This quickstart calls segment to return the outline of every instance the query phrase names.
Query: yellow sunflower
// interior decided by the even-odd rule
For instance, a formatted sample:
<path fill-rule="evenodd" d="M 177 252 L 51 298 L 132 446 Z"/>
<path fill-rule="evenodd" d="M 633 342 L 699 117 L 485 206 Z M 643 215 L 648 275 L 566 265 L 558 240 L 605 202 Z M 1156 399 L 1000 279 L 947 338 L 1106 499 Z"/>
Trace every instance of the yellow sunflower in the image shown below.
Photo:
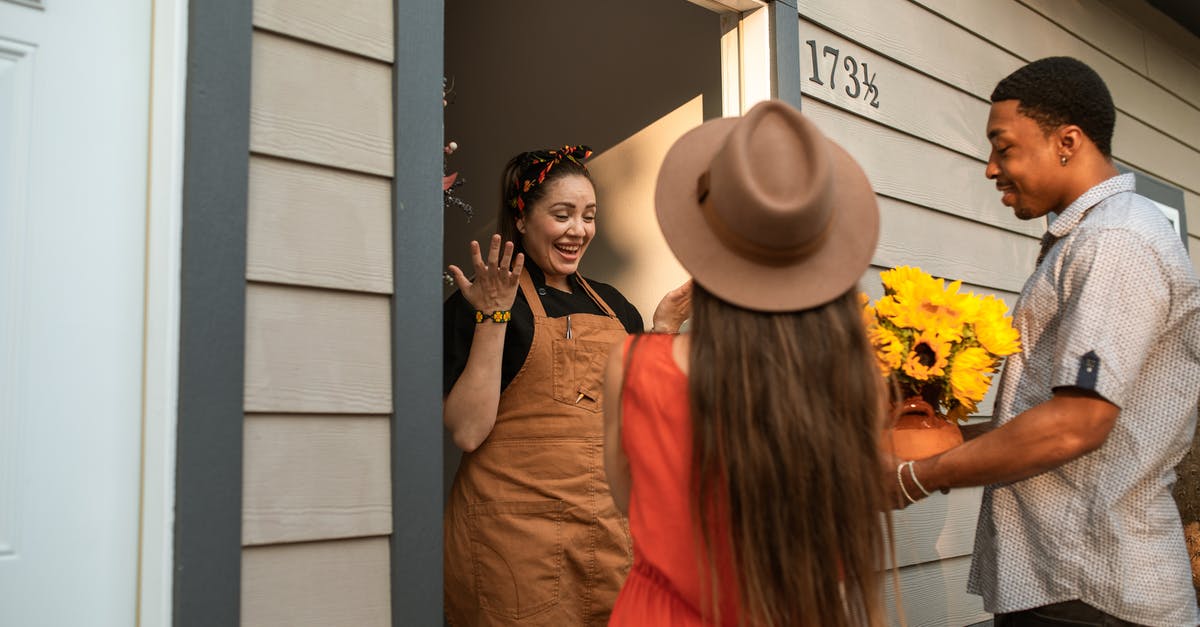
<path fill-rule="evenodd" d="M 870 297 L 865 293 L 860 292 L 859 297 L 864 324 L 869 331 L 879 324 L 875 308 L 870 305 Z"/>
<path fill-rule="evenodd" d="M 902 366 L 907 349 L 902 339 L 886 327 L 877 325 L 869 331 L 869 338 L 876 350 L 876 355 L 883 373 L 885 377 L 892 371 L 898 369 Z"/>
<path fill-rule="evenodd" d="M 924 381 L 944 375 L 951 347 L 951 343 L 940 337 L 935 333 L 928 331 L 923 331 L 914 338 L 912 346 L 902 365 L 903 372 L 914 379 Z"/>
<path fill-rule="evenodd" d="M 885 319 L 895 324 L 897 316 L 903 316 L 906 312 L 894 295 L 885 295 L 878 300 L 875 305 L 874 311 L 880 319 Z"/>
<path fill-rule="evenodd" d="M 896 294 L 906 297 L 914 292 L 921 293 L 931 290 L 934 286 L 935 281 L 932 276 L 916 268 L 908 266 L 901 266 L 881 273 L 881 281 L 887 292 Z"/>
<path fill-rule="evenodd" d="M 965 322 L 974 317 L 977 297 L 968 293 L 960 294 L 961 282 L 957 281 L 945 286 L 944 279 L 935 279 L 921 272 L 923 278 L 914 280 L 891 278 L 893 284 L 899 287 L 893 294 L 883 297 L 875 307 L 880 316 L 886 318 L 898 327 L 937 333 L 942 338 L 948 341 L 958 341 L 962 339 Z M 905 276 L 909 276 L 918 271 L 910 271 Z"/>
<path fill-rule="evenodd" d="M 975 297 L 971 294 L 960 294 L 961 281 L 956 281 L 945 287 L 941 287 L 942 280 L 938 279 L 938 285 L 940 289 L 926 293 L 915 307 L 923 318 L 924 330 L 932 330 L 948 341 L 958 341 L 962 339 L 965 322 L 973 316 L 975 308 Z"/>
<path fill-rule="evenodd" d="M 984 349 L 999 357 L 1010 355 L 1020 351 L 1019 333 L 1012 325 L 1012 317 L 1006 316 L 1007 306 L 1003 301 L 992 296 L 988 296 L 980 300 L 978 308 L 973 320 L 973 327 L 977 339 Z"/>
<path fill-rule="evenodd" d="M 961 350 L 956 354 L 950 365 L 949 381 L 952 394 L 965 408 L 967 413 L 974 413 L 977 409 L 977 404 L 986 395 L 994 368 L 994 359 L 985 349 L 977 347 L 969 347 Z"/>
<path fill-rule="evenodd" d="M 1020 350 L 1019 334 L 1013 327 L 1004 302 L 994 296 L 980 296 L 962 291 L 962 283 L 934 277 L 914 267 L 902 266 L 880 273 L 885 295 L 872 304 L 866 296 L 861 296 L 864 321 L 883 376 L 894 380 L 906 395 L 937 393 L 939 409 L 956 420 L 964 420 L 984 397 L 1002 358 Z"/>

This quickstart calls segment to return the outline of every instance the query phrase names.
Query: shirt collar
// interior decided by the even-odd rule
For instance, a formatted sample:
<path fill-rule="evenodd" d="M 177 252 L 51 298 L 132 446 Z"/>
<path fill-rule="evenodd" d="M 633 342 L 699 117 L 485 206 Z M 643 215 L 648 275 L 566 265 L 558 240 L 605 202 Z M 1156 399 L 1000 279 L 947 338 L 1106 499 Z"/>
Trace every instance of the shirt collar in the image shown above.
<path fill-rule="evenodd" d="M 526 255 L 524 267 L 524 271 L 529 274 L 535 288 L 547 289 L 545 275 L 541 268 Z M 577 273 L 574 273 L 568 277 L 568 281 L 573 285 L 578 285 Z M 541 295 L 545 295 L 543 292 Z"/>
<path fill-rule="evenodd" d="M 1091 188 L 1075 200 L 1062 212 L 1058 216 L 1048 228 L 1048 232 L 1057 238 L 1067 235 L 1077 224 L 1081 222 L 1091 208 L 1110 197 L 1119 193 L 1135 191 L 1135 179 L 1134 174 L 1128 173 L 1115 176 L 1102 182 Z"/>

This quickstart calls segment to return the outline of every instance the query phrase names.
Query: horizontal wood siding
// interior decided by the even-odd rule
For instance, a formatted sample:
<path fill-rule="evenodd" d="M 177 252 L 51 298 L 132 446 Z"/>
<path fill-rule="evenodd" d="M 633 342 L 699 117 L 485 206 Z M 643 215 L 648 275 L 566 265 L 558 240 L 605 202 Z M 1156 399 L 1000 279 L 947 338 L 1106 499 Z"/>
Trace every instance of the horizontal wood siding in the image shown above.
<path fill-rule="evenodd" d="M 392 395 L 391 294 L 393 290 L 392 214 L 393 136 L 392 86 L 393 0 L 350 0 L 334 3 L 311 0 L 255 0 L 254 17 L 247 250 L 244 458 L 242 624 L 259 626 L 391 625 L 390 579 Z"/>
<path fill-rule="evenodd" d="M 248 244 L 247 277 L 252 280 L 389 294 L 392 290 L 391 223 L 391 183 L 389 179 L 256 155 L 251 158 L 248 206 Z"/>
<path fill-rule="evenodd" d="M 988 620 L 992 616 L 984 610 L 980 597 L 964 593 L 962 582 L 966 579 L 970 564 L 970 557 L 958 557 L 901 568 L 901 603 L 907 627 L 960 627 Z M 886 595 L 891 617 L 896 617 L 896 596 L 889 576 Z M 892 625 L 900 625 L 894 619 Z"/>
<path fill-rule="evenodd" d="M 251 151 L 383 176 L 392 175 L 392 147 L 391 70 L 388 64 L 271 34 L 258 30 L 254 35 L 253 50 L 251 123 Z"/>
<path fill-rule="evenodd" d="M 1118 110 L 1117 125 L 1113 143 L 1114 157 L 1194 192 L 1200 191 L 1200 101 L 1188 101 L 1156 84 L 1108 55 L 1105 41 L 1080 39 L 1070 27 L 1065 29 L 1015 1 L 964 3 L 953 0 L 915 0 L 932 11 L 977 34 L 994 49 L 1003 49 L 1025 61 L 1056 55 L 1073 56 L 1089 64 L 1102 76 L 1109 87 Z M 1196 74 L 1185 74 L 1171 78 L 1170 82 L 1196 82 Z M 1134 26 L 1121 20 L 1118 25 L 1127 29 Z"/>
<path fill-rule="evenodd" d="M 391 625 L 389 590 L 389 547 L 387 537 L 256 547 L 243 549 L 242 572 L 243 584 L 241 622 L 242 627 L 383 627 Z"/>
<path fill-rule="evenodd" d="M 1093 13 L 1091 34 L 1101 39 L 1084 40 L 1072 21 L 1059 25 L 1018 2 L 1002 1 L 964 3 L 957 0 L 914 0 L 919 3 L 969 29 L 993 44 L 1027 61 L 1050 56 L 1072 56 L 1088 64 L 1103 77 L 1119 110 L 1127 115 L 1162 131 L 1194 149 L 1200 147 L 1200 109 L 1113 57 L 1107 42 L 1116 39 L 1115 49 L 1119 51 L 1128 39 L 1116 33 L 1120 31 L 1137 32 L 1114 15 L 1105 21 L 1100 13 Z M 1195 81 L 1195 74 L 1175 76 L 1170 82 Z M 1065 21 L 1071 17 L 1066 10 L 1055 14 Z"/>
<path fill-rule="evenodd" d="M 957 2 L 953 0 L 928 0 L 918 4 L 901 0 L 874 2 L 870 0 L 846 0 L 836 3 L 802 2 L 800 12 L 804 18 L 895 61 L 986 101 L 998 80 L 1028 61 L 1050 54 L 1037 54 L 1030 46 L 1044 46 L 1046 41 L 1065 43 L 1056 54 L 1071 54 L 1079 40 L 1041 17 L 1044 26 L 1031 31 L 1041 36 L 1038 43 L 1028 31 L 1014 31 L 1013 23 L 1029 25 L 1023 19 L 996 17 L 1010 7 L 1029 14 L 1029 10 L 1011 0 L 977 3 Z M 1128 104 L 1120 99 L 1116 84 L 1128 76 L 1122 71 L 1105 73 L 1104 66 L 1096 68 L 1112 88 L 1118 109 L 1114 157 L 1194 192 L 1200 183 L 1200 153 L 1192 146 L 1159 129 L 1175 132 L 1187 122 L 1148 121 L 1126 111 Z M 1178 97 L 1148 82 L 1147 89 L 1178 101 Z M 805 62 L 807 48 L 801 47 L 802 75 L 811 62 Z M 811 39 L 811 31 L 801 24 L 801 40 Z M 1004 41 L 987 41 L 987 34 L 996 32 Z M 1009 49 L 1004 44 L 1009 41 L 1021 43 L 1020 50 Z M 805 89 L 806 96 L 820 97 L 820 90 Z M 1196 108 L 1197 102 L 1190 102 L 1182 111 Z M 1176 80 L 1195 80 L 1184 76 Z M 894 89 L 885 83 L 882 88 Z"/>
<path fill-rule="evenodd" d="M 257 27 L 391 63 L 394 55 L 393 38 L 393 9 L 391 1 L 367 0 L 341 0 L 335 3 L 324 0 L 256 0 L 254 8 L 254 22 Z"/>
<path fill-rule="evenodd" d="M 984 163 L 978 159 L 948 150 L 938 144 L 914 137 L 880 123 L 856 116 L 847 116 L 845 112 L 814 97 L 806 97 L 803 110 L 812 119 L 817 122 L 828 136 L 848 150 L 864 168 L 878 194 L 1025 235 L 1035 239 L 1040 238 L 1043 228 L 1037 224 L 1014 219 L 1010 210 L 999 203 L 994 183 L 984 178 Z"/>
<path fill-rule="evenodd" d="M 387 416 L 319 416 L 252 415 L 245 418 L 245 446 L 243 544 L 249 545 L 385 535 L 391 532 L 389 420 Z"/>
<path fill-rule="evenodd" d="M 904 567 L 972 554 L 979 499 L 983 488 L 952 490 L 948 495 L 939 495 L 924 500 L 902 511 L 894 513 L 897 564 Z"/>
<path fill-rule="evenodd" d="M 993 182 L 983 176 L 989 149 L 984 133 L 992 89 L 1000 79 L 1030 60 L 1053 55 L 1072 55 L 1092 65 L 1108 82 L 1118 109 L 1113 149 L 1115 158 L 1184 190 L 1193 264 L 1200 268 L 1200 69 L 1200 55 L 1164 43 L 1163 38 L 1107 4 L 1081 0 L 990 0 L 984 3 L 955 0 L 800 0 L 801 76 L 805 113 L 862 164 L 879 196 L 882 217 L 880 242 L 870 271 L 863 278 L 863 290 L 873 298 L 880 297 L 879 272 L 895 265 L 917 265 L 935 275 L 964 281 L 963 289 L 999 297 L 1012 307 L 1034 263 L 1046 221 L 1019 221 L 1001 203 Z M 965 625 L 988 619 L 979 598 L 965 592 L 982 489 L 966 489 L 932 497 L 894 516 L 905 615 L 909 625 Z M 846 64 L 839 68 L 834 89 L 829 88 L 833 49 L 843 65 L 847 55 L 867 64 L 879 90 L 879 107 L 853 97 Z M 980 417 L 992 414 L 996 386 L 980 406 Z M 816 47 L 819 84 L 814 79 L 811 40 Z"/>
<path fill-rule="evenodd" d="M 246 407 L 247 412 L 327 413 L 390 413 L 392 406 L 390 387 L 391 356 L 389 342 L 390 301 L 384 296 L 251 283 L 247 290 Z"/>
<path fill-rule="evenodd" d="M 999 229 L 982 225 L 949 215 L 929 211 L 918 206 L 888 198 L 880 198 L 882 235 L 873 262 L 884 267 L 916 265 L 936 276 L 965 281 L 984 287 L 987 293 L 997 290 L 1020 293 L 1024 280 L 1014 269 L 1033 267 L 1039 248 L 1037 241 Z"/>

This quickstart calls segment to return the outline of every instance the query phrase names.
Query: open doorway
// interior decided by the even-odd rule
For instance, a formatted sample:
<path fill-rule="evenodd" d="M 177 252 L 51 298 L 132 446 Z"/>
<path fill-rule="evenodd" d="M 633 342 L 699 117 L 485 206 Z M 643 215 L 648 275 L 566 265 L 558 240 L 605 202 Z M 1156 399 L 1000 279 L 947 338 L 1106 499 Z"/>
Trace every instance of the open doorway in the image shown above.
<path fill-rule="evenodd" d="M 587 144 L 596 152 L 589 164 L 596 183 L 598 204 L 597 233 L 580 268 L 585 276 L 616 286 L 639 310 L 647 324 L 661 295 L 687 278 L 660 236 L 654 214 L 653 193 L 659 165 L 671 143 L 682 133 L 723 113 L 722 41 L 731 24 L 722 14 L 687 0 L 522 0 L 518 2 L 480 2 L 476 0 L 445 0 L 445 71 L 452 88 L 445 114 L 446 138 L 460 147 L 448 160 L 448 170 L 458 172 L 464 182 L 455 193 L 473 207 L 473 218 L 454 207 L 446 210 L 444 226 L 444 263 L 469 267 L 468 243 L 472 240 L 486 241 L 496 230 L 500 172 L 508 158 L 521 151 L 573 144 Z M 461 455 L 447 437 L 445 441 L 445 486 L 448 491 Z"/>

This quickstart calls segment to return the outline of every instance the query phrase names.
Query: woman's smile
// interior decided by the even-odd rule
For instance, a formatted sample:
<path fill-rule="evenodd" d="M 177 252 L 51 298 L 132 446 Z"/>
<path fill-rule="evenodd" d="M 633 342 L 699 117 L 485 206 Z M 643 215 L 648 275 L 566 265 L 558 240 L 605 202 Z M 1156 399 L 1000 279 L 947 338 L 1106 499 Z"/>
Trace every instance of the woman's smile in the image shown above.
<path fill-rule="evenodd" d="M 563 291 L 570 291 L 568 276 L 575 273 L 595 232 L 596 201 L 594 189 L 590 180 L 583 176 L 565 176 L 546 183 L 545 194 L 527 208 L 524 216 L 517 221 L 518 230 L 522 233 L 522 247 L 526 254 L 544 273 L 547 285 Z"/>

